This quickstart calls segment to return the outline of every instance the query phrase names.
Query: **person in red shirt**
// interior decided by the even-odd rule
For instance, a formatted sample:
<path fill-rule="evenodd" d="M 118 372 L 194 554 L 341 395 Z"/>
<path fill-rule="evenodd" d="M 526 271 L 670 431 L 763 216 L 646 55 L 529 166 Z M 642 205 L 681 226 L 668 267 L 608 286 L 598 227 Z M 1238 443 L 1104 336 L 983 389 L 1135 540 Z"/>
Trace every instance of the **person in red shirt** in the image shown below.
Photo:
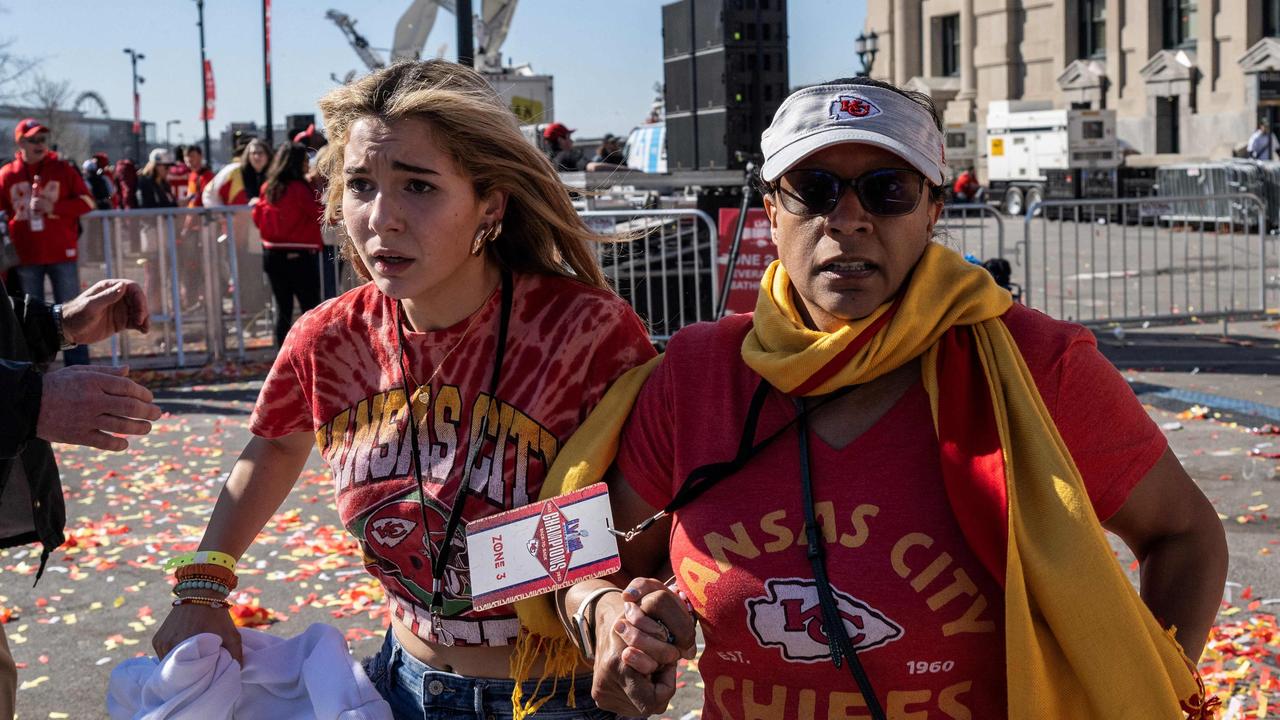
<path fill-rule="evenodd" d="M 49 149 L 49 129 L 36 120 L 28 118 L 18 122 L 14 134 L 18 149 L 15 160 L 0 170 L 0 208 L 7 214 L 10 237 L 18 254 L 19 264 L 16 271 L 24 292 L 38 298 L 45 297 L 45 278 L 49 278 L 55 303 L 67 302 L 80 293 L 77 258 L 78 250 L 79 217 L 95 208 L 95 202 L 80 172 Z M 63 352 L 67 365 L 89 363 L 88 346 L 78 346 Z"/>
<path fill-rule="evenodd" d="M 455 526 L 527 504 L 536 497 L 555 455 L 617 377 L 654 356 L 647 332 L 629 305 L 610 290 L 593 252 L 600 239 L 583 223 L 548 159 L 521 137 L 517 119 L 482 76 L 453 62 L 401 62 L 331 91 L 320 103 L 331 144 L 321 169 L 329 183 L 326 217 L 342 222 L 344 251 L 366 283 L 305 313 L 291 328 L 260 394 L 249 426 L 253 436 L 229 476 L 199 547 L 226 555 L 233 567 L 289 492 L 314 447 L 332 468 L 338 513 L 359 544 L 357 555 L 386 591 L 391 626 L 380 653 L 367 663 L 370 679 L 398 717 L 454 718 L 463 701 L 468 715 L 511 717 L 512 663 L 527 659 L 515 651 L 520 626 L 511 604 L 478 610 L 472 602 L 469 555 Z M 181 596 L 152 641 L 159 655 L 198 633 L 215 633 L 238 660 L 240 637 L 227 611 L 221 586 L 179 586 Z M 592 704 L 586 664 L 577 663 L 577 683 L 560 682 L 538 717 L 605 717 Z M 548 649 L 531 652 L 537 678 Z"/>
<path fill-rule="evenodd" d="M 1217 611 L 1227 570 L 1227 546 L 1217 512 L 1182 466 L 1122 376 L 1099 354 L 1092 332 L 1019 305 L 983 270 L 932 238 L 943 207 L 943 126 L 930 99 L 863 76 L 797 90 L 782 103 L 762 138 L 764 203 L 779 255 L 763 277 L 755 313 L 687 327 L 674 336 L 649 377 L 617 386 L 585 426 L 619 428 L 601 437 L 618 449 L 608 479 L 616 528 L 638 530 L 621 543 L 622 574 L 579 584 L 566 593 L 561 614 L 593 621 L 580 640 L 595 643 L 595 696 L 602 707 L 629 715 L 661 713 L 674 692 L 675 662 L 694 647 L 693 625 L 682 592 L 706 639 L 699 666 L 705 685 L 703 718 L 840 718 L 1211 717 L 1195 666 Z M 1103 529 L 1127 543 L 1141 563 L 1139 596 L 1120 567 Z M 552 471 L 583 465 L 566 447 Z"/>
<path fill-rule="evenodd" d="M 967 168 L 956 178 L 952 188 L 954 201 L 958 203 L 979 203 L 983 201 L 985 191 L 979 183 L 975 174 Z"/>
<path fill-rule="evenodd" d="M 267 179 L 253 205 L 252 216 L 262 236 L 264 270 L 269 279 L 276 304 L 275 340 L 278 347 L 282 345 L 293 321 L 293 307 L 295 297 L 303 314 L 320 303 L 321 280 L 320 253 L 323 248 L 320 224 L 324 209 L 307 178 L 309 164 L 307 147 L 295 142 L 279 146 L 267 171 Z"/>
<path fill-rule="evenodd" d="M 187 176 L 187 207 L 199 207 L 203 205 L 202 196 L 205 186 L 214 178 L 214 174 L 210 168 L 204 164 L 203 152 L 199 145 L 192 145 L 185 147 L 185 159 L 189 172 Z"/>

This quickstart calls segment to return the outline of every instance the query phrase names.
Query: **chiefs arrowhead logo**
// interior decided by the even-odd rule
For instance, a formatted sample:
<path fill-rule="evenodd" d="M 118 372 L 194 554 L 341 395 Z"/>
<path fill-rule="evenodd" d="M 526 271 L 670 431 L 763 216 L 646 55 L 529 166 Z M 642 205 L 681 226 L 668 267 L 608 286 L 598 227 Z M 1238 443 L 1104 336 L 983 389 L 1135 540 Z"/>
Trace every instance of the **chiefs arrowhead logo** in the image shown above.
<path fill-rule="evenodd" d="M 869 100 L 858 95 L 840 95 L 829 104 L 829 118 L 836 120 L 858 120 L 876 116 L 882 113 L 880 108 Z"/>
<path fill-rule="evenodd" d="M 810 663 L 829 660 L 830 652 L 827 636 L 822 627 L 822 614 L 815 581 L 797 578 L 770 579 L 766 585 L 766 596 L 745 601 L 749 614 L 749 627 L 762 647 L 779 647 L 784 660 Z M 903 628 L 872 607 L 832 587 L 849 639 L 856 650 L 861 651 L 883 646 L 904 636 Z"/>
<path fill-rule="evenodd" d="M 406 518 L 381 518 L 371 523 L 369 535 L 374 540 L 380 544 L 389 548 L 394 547 L 411 534 L 413 530 L 417 527 L 417 523 L 407 519 Z"/>

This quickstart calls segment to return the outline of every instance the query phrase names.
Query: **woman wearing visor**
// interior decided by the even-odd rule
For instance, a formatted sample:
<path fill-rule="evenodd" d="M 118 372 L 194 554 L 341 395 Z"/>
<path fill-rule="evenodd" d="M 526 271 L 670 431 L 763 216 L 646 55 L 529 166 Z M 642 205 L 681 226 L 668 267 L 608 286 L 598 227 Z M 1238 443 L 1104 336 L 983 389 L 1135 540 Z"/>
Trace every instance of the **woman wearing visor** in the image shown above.
<path fill-rule="evenodd" d="M 1089 331 L 1019 306 L 983 271 L 935 240 L 945 173 L 941 125 L 928 98 L 859 77 L 802 89 L 785 100 L 763 137 L 765 205 L 780 259 L 765 272 L 755 313 L 686 328 L 672 339 L 664 356 L 621 378 L 560 457 L 543 494 L 569 490 L 608 474 L 617 528 L 634 530 L 621 545 L 624 577 L 580 583 L 560 597 L 569 637 L 595 656 L 595 691 L 601 705 L 628 714 L 660 712 L 672 695 L 676 660 L 691 653 L 694 615 L 706 640 L 700 663 L 707 718 L 1209 718 L 1191 659 L 1199 656 L 1220 599 L 1227 561 L 1223 531 L 1214 510 L 1182 467 L 1121 376 L 1100 354 Z M 1114 556 L 1102 529 L 1118 534 L 1141 561 L 1141 595 L 1134 591 Z M 527 626 L 539 624 L 550 610 L 532 603 L 520 608 Z"/>

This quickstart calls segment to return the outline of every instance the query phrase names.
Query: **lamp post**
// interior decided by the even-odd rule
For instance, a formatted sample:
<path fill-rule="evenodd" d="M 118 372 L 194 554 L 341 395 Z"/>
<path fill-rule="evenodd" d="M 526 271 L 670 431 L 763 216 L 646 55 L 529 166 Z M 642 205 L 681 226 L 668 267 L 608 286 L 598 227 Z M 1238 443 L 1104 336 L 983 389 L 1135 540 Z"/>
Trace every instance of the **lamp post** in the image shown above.
<path fill-rule="evenodd" d="M 145 55 L 131 48 L 126 48 L 122 51 L 131 56 L 134 119 L 133 127 L 134 137 L 134 164 L 141 164 L 141 151 L 142 127 L 140 113 L 140 106 L 139 85 L 144 83 L 145 79 L 137 74 L 137 64 L 139 60 L 145 59 Z"/>
<path fill-rule="evenodd" d="M 855 50 L 862 67 L 861 75 L 870 77 L 878 49 L 878 37 L 877 32 L 873 31 L 868 34 L 860 34 L 855 41 Z"/>
<path fill-rule="evenodd" d="M 209 121 L 210 117 L 208 92 L 209 88 L 206 78 L 206 62 L 203 13 L 204 0 L 196 0 L 198 15 L 202 97 L 202 113 L 204 132 L 204 156 L 207 163 L 212 163 L 211 144 L 209 129 Z"/>
<path fill-rule="evenodd" d="M 170 133 L 172 125 L 178 124 L 182 123 L 180 119 L 174 119 L 166 121 L 165 126 L 165 141 L 166 145 L 171 145 L 170 137 Z"/>

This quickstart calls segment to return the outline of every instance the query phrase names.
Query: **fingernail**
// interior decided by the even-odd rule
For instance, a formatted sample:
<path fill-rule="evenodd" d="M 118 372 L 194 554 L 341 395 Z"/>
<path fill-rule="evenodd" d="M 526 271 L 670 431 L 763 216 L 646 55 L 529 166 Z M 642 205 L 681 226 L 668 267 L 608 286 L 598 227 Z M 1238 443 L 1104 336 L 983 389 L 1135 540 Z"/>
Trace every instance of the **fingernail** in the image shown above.
<path fill-rule="evenodd" d="M 640 598 L 640 593 L 637 589 L 633 588 L 629 588 L 623 593 L 632 598 Z"/>
<path fill-rule="evenodd" d="M 618 634 L 622 634 L 626 629 L 626 622 L 618 621 L 614 626 L 613 631 Z"/>

